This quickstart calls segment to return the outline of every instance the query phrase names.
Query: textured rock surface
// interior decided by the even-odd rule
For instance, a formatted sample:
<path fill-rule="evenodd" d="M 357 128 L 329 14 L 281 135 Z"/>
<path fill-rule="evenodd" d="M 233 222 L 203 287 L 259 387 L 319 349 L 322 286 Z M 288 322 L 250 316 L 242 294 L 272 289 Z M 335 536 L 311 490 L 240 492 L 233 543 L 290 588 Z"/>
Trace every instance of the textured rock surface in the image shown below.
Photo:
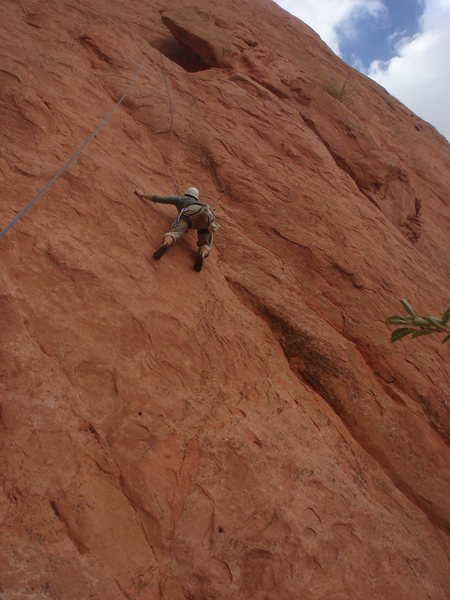
<path fill-rule="evenodd" d="M 69 169 L 0 242 L 0 396 L 1 400 L 0 595 L 6 599 L 237 599 L 283 600 L 444 599 L 450 586 L 449 553 L 448 350 L 433 336 L 390 346 L 384 318 L 398 311 L 403 296 L 420 312 L 440 315 L 448 302 L 448 262 L 450 151 L 445 139 L 378 86 L 342 63 L 311 30 L 267 0 L 204 2 L 192 9 L 192 2 L 126 1 L 18 2 L 4 0 L 0 32 L 1 228 L 10 220 L 75 151 L 120 98 L 150 43 L 152 49 L 144 68 L 121 108 Z M 171 193 L 169 104 L 158 50 L 163 54 L 174 110 L 174 168 L 178 190 L 194 183 L 214 207 L 222 227 L 202 274 L 191 270 L 196 241 L 188 236 L 157 264 L 150 256 L 174 215 L 171 207 L 142 204 L 133 193 L 137 186 L 151 193 Z"/>

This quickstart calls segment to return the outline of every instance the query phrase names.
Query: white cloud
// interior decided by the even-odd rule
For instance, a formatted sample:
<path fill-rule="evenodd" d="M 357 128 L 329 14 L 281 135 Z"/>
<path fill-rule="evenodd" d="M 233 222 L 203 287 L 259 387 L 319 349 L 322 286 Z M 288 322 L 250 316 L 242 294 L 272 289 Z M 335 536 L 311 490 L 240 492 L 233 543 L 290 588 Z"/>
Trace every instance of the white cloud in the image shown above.
<path fill-rule="evenodd" d="M 397 56 L 386 62 L 374 61 L 371 65 L 367 74 L 385 88 L 418 115 L 431 123 L 450 141 L 450 0 L 421 0 L 424 10 L 420 22 L 420 30 L 411 38 L 404 38 L 404 32 L 395 31 L 392 39 L 387 38 L 386 43 L 399 39 L 395 46 Z M 305 22 L 316 31 L 333 51 L 340 55 L 339 42 L 339 35 L 351 36 L 355 22 L 363 16 L 379 19 L 385 16 L 389 0 L 329 0 L 277 0 L 278 4 Z M 361 63 L 356 56 L 353 64 L 361 69 Z"/>
<path fill-rule="evenodd" d="M 386 9 L 382 0 L 277 0 L 278 4 L 287 11 L 301 19 L 317 32 L 326 43 L 336 54 L 340 55 L 339 42 L 339 28 L 349 37 L 355 31 L 354 22 L 362 16 L 368 15 L 374 18 L 379 18 L 385 14 Z"/>
<path fill-rule="evenodd" d="M 369 68 L 369 76 L 380 84 L 417 114 L 434 125 L 449 141 L 450 138 L 450 0 L 426 0 L 424 12 L 421 19 L 419 32 L 412 38 L 401 41 L 396 47 L 398 55 L 387 62 L 374 61 Z"/>

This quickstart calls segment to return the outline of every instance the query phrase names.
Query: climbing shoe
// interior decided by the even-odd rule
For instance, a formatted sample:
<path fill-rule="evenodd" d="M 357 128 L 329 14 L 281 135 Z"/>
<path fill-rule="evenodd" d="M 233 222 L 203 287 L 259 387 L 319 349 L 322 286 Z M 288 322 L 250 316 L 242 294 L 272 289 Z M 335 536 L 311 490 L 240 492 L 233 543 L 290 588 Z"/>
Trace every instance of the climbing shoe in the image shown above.
<path fill-rule="evenodd" d="M 196 260 L 195 258 L 194 269 L 199 272 L 200 272 L 202 268 L 204 258 L 202 253 L 200 251 L 197 255 Z"/>
<path fill-rule="evenodd" d="M 154 251 L 153 256 L 154 258 L 158 260 L 159 259 L 167 252 L 169 248 L 169 244 L 168 243 L 164 243 Z"/>

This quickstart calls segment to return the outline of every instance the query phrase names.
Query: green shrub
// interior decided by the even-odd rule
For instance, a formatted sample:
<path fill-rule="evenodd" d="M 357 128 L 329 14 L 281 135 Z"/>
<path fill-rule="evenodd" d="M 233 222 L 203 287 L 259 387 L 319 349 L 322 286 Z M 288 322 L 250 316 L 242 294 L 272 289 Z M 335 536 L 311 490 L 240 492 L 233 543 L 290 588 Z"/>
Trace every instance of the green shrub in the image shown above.
<path fill-rule="evenodd" d="M 435 317 L 429 316 L 425 317 L 417 316 L 409 304 L 406 299 L 402 299 L 402 304 L 409 314 L 405 316 L 391 316 L 386 319 L 386 325 L 400 325 L 404 326 L 393 331 L 391 337 L 391 343 L 409 335 L 414 338 L 434 333 L 447 333 L 443 340 L 444 344 L 450 337 L 450 327 L 448 323 L 450 315 L 450 307 L 447 308 L 443 316 L 440 320 Z"/>

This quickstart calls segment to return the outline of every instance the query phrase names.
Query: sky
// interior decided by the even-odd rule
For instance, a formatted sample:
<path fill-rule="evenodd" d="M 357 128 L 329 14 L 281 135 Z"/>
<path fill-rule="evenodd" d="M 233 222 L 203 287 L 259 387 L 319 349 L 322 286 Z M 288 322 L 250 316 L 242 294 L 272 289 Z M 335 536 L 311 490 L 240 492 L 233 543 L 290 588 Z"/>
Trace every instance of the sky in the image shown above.
<path fill-rule="evenodd" d="M 450 0 L 276 0 L 279 5 L 302 20 L 318 33 L 327 45 L 347 63 L 372 78 L 419 116 L 430 123 L 450 141 Z"/>

